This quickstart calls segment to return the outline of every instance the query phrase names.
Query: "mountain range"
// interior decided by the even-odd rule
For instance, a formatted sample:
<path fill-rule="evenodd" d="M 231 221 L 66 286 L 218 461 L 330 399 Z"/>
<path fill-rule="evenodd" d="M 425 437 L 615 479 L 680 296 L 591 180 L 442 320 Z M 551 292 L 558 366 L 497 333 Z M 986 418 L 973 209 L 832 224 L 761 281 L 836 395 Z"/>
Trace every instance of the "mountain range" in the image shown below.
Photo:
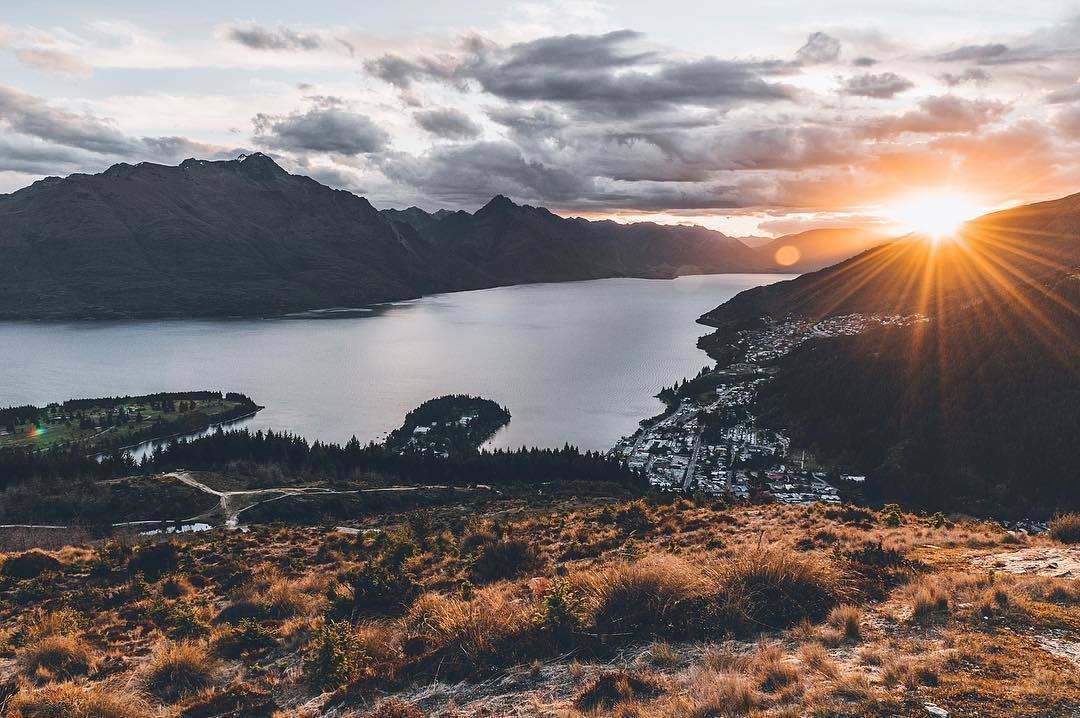
<path fill-rule="evenodd" d="M 773 245 L 757 250 L 721 233 L 698 226 L 620 223 L 561 217 L 543 208 L 518 205 L 500 195 L 476 212 L 377 209 L 362 197 L 287 172 L 266 155 L 257 153 L 226 161 L 185 160 L 179 166 L 118 164 L 99 174 L 46 178 L 9 195 L 0 195 L 0 319 L 267 316 L 328 307 L 352 307 L 437 293 L 514 284 L 619 277 L 667 278 L 696 273 L 803 271 L 823 261 L 802 235 L 792 238 L 809 262 L 777 264 Z"/>
<path fill-rule="evenodd" d="M 859 334 L 810 340 L 776 362 L 774 378 L 759 391 L 756 413 L 765 424 L 790 430 L 796 444 L 827 460 L 854 467 L 868 475 L 867 490 L 875 497 L 908 505 L 997 514 L 1046 515 L 1080 505 L 1080 456 L 1074 447 L 1080 424 L 1080 200 L 1080 194 L 991 214 L 966 224 L 956 237 L 940 240 L 914 235 L 870 250 L 824 270 L 742 293 L 700 318 L 717 330 L 699 342 L 712 356 L 726 359 L 734 333 L 793 318 L 817 319 L 848 314 L 923 315 L 927 320 L 902 326 L 886 325 Z"/>

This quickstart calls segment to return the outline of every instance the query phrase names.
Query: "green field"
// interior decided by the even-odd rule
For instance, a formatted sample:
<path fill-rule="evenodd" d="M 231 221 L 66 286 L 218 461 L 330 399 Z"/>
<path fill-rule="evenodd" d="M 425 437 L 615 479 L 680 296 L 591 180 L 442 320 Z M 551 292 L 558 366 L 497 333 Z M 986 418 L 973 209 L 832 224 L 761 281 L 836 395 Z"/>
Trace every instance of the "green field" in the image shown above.
<path fill-rule="evenodd" d="M 251 399 L 241 394 L 203 391 L 91 399 L 74 399 L 41 407 L 27 406 L 0 409 L 0 449 L 23 449 L 42 450 L 74 444 L 84 445 L 87 449 L 103 451 L 178 434 L 195 432 L 213 424 L 240 418 L 261 409 Z"/>

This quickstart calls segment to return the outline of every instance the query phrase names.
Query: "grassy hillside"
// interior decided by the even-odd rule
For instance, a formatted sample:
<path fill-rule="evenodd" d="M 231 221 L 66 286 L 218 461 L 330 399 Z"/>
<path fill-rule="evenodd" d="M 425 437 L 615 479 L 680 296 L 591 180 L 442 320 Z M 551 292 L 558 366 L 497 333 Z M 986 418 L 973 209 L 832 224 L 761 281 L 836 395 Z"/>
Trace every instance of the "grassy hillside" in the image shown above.
<path fill-rule="evenodd" d="M 930 704 L 955 715 L 1064 717 L 1080 709 L 1074 649 L 1080 639 L 1080 599 L 1075 580 L 1038 574 L 1080 569 L 1075 549 L 982 524 L 847 507 L 745 506 L 663 497 L 625 501 L 614 496 L 580 499 L 553 486 L 553 491 L 510 491 L 483 499 L 466 513 L 453 502 L 420 510 L 401 509 L 353 520 L 360 534 L 325 528 L 254 526 L 249 533 L 217 531 L 162 540 L 104 540 L 47 551 L 13 552 L 0 559 L 0 689 L 10 718 L 216 716 L 400 717 L 473 715 L 698 717 L 705 716 L 854 716 L 925 715 Z"/>

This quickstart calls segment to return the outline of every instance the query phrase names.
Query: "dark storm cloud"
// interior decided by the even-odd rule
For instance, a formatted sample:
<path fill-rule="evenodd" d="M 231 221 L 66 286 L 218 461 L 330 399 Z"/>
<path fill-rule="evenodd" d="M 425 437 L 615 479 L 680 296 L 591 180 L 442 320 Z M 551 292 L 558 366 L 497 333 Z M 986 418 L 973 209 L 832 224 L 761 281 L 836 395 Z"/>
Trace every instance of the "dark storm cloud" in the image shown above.
<path fill-rule="evenodd" d="M 259 25 L 249 25 L 247 26 L 231 26 L 226 28 L 226 36 L 233 41 L 252 49 L 278 51 L 286 50 L 293 51 L 308 51 L 320 48 L 323 44 L 322 38 L 315 34 L 301 33 L 285 27 L 278 28 L 275 32 Z"/>
<path fill-rule="evenodd" d="M 461 206 L 476 206 L 501 193 L 532 201 L 558 202 L 574 202 L 596 190 L 592 180 L 538 161 L 525 158 L 517 146 L 503 142 L 479 142 L 470 144 L 438 147 L 419 157 L 405 156 L 387 158 L 382 169 L 389 178 L 418 187 L 435 199 Z"/>
<path fill-rule="evenodd" d="M 809 37 L 807 41 L 796 53 L 796 60 L 802 64 L 809 65 L 830 63 L 834 62 L 839 58 L 841 50 L 841 43 L 836 39 L 823 32 L 814 32 Z"/>
<path fill-rule="evenodd" d="M 474 83 L 487 93 L 511 101 L 538 101 L 572 106 L 579 112 L 603 116 L 638 115 L 685 104 L 725 107 L 742 102 L 767 102 L 792 98 L 793 88 L 764 79 L 768 76 L 790 71 L 790 65 L 780 62 L 741 62 L 707 58 L 691 61 L 674 61 L 637 47 L 641 34 L 629 30 L 599 35 L 571 35 L 547 38 L 501 47 L 474 38 L 464 56 L 409 59 L 396 55 L 387 55 L 364 64 L 370 73 L 403 89 L 418 80 L 449 81 L 463 86 Z"/>
<path fill-rule="evenodd" d="M 415 112 L 413 116 L 418 125 L 426 131 L 436 136 L 451 139 L 473 139 L 481 134 L 481 127 L 471 120 L 467 114 L 454 108 L 439 108 Z"/>
<path fill-rule="evenodd" d="M 268 146 L 296 152 L 308 151 L 336 153 L 347 155 L 367 154 L 380 151 L 388 144 L 389 136 L 366 116 L 334 107 L 326 108 L 315 107 L 304 113 L 295 113 L 284 116 L 274 116 L 261 113 L 254 118 L 256 140 Z"/>
<path fill-rule="evenodd" d="M 842 90 L 844 94 L 882 99 L 887 99 L 914 87 L 913 82 L 892 72 L 886 72 L 878 74 L 863 74 L 849 78 L 843 82 Z"/>
<path fill-rule="evenodd" d="M 974 67 L 967 69 L 960 73 L 954 73 L 946 72 L 937 76 L 943 83 L 951 87 L 955 87 L 969 82 L 984 83 L 991 81 L 991 76 L 984 70 L 980 68 Z"/>

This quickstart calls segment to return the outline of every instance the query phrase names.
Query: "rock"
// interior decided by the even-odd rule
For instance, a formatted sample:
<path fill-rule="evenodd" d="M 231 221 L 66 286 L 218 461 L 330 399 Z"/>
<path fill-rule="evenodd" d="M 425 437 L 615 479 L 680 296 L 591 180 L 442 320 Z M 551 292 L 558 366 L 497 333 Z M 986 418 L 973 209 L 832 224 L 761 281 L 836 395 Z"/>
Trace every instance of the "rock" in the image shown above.
<path fill-rule="evenodd" d="M 948 718 L 950 712 L 932 703 L 926 703 L 924 707 L 928 715 L 932 716 L 935 718 Z"/>

